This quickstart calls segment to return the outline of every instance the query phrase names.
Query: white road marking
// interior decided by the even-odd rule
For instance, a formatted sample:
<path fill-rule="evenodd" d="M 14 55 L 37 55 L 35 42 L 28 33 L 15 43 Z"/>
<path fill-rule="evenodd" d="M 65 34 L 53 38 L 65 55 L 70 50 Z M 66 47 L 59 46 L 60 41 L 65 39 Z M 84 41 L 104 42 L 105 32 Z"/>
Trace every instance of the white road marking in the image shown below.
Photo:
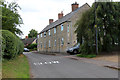
<path fill-rule="evenodd" d="M 47 62 L 44 63 L 47 64 Z"/>
<path fill-rule="evenodd" d="M 36 65 L 36 63 L 33 64 Z"/>
<path fill-rule="evenodd" d="M 52 64 L 50 61 L 49 64 Z"/>
<path fill-rule="evenodd" d="M 41 62 L 40 64 L 42 64 Z"/>
<path fill-rule="evenodd" d="M 59 61 L 56 61 L 56 63 L 59 63 Z"/>
<path fill-rule="evenodd" d="M 35 65 L 39 65 L 50 64 L 57 64 L 61 62 L 57 61 L 50 61 L 52 62 L 47 62 L 41 63 L 43 62 L 32 63 Z"/>
<path fill-rule="evenodd" d="M 56 61 L 53 61 L 53 63 L 56 63 Z"/>

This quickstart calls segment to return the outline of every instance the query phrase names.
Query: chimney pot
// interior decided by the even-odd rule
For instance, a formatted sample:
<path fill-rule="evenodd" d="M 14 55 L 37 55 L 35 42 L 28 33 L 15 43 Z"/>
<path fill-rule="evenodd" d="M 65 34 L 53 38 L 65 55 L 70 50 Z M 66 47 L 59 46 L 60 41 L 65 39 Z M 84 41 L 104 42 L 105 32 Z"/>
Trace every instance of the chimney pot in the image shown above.
<path fill-rule="evenodd" d="M 63 10 L 62 12 L 58 14 L 58 19 L 61 19 L 63 16 Z"/>
<path fill-rule="evenodd" d="M 27 39 L 28 37 L 29 36 L 24 37 Z"/>
<path fill-rule="evenodd" d="M 80 5 L 76 2 L 71 5 L 72 7 L 72 11 L 75 11 L 79 6 Z"/>

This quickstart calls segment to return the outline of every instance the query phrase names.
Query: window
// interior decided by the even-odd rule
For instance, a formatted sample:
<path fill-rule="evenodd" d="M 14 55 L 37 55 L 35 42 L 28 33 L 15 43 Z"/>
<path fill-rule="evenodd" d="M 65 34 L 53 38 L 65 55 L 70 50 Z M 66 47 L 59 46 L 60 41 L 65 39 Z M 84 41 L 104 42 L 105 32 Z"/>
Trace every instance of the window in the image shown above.
<path fill-rule="evenodd" d="M 46 32 L 44 32 L 44 37 L 46 37 Z"/>
<path fill-rule="evenodd" d="M 63 24 L 61 24 L 61 31 L 63 31 Z"/>
<path fill-rule="evenodd" d="M 64 38 L 62 38 L 61 41 L 61 45 L 64 45 Z"/>
<path fill-rule="evenodd" d="M 49 48 L 50 46 L 50 39 L 49 41 Z"/>
<path fill-rule="evenodd" d="M 41 32 L 41 36 L 42 38 L 42 34 Z"/>
<path fill-rule="evenodd" d="M 56 41 L 55 39 L 54 46 L 56 46 Z"/>
<path fill-rule="evenodd" d="M 41 49 L 42 47 L 42 41 L 41 43 Z"/>
<path fill-rule="evenodd" d="M 68 23 L 67 32 L 69 32 L 69 27 L 70 25 Z"/>
<path fill-rule="evenodd" d="M 50 37 L 50 29 L 48 32 L 48 33 Z"/>
<path fill-rule="evenodd" d="M 39 38 L 39 35 L 37 35 L 37 38 Z"/>
<path fill-rule="evenodd" d="M 44 48 L 46 48 L 46 42 L 44 42 Z"/>
<path fill-rule="evenodd" d="M 54 28 L 54 33 L 56 33 L 56 28 Z"/>

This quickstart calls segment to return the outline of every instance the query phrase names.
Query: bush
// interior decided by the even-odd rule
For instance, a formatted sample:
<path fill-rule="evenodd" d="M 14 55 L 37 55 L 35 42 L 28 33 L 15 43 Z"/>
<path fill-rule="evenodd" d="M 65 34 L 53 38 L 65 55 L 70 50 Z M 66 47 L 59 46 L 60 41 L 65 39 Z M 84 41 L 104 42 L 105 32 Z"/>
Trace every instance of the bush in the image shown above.
<path fill-rule="evenodd" d="M 3 55 L 4 55 L 4 51 L 6 47 L 5 40 L 0 33 L 0 49 L 1 51 L 0 51 L 2 54 Z M 3 50 L 1 50 L 1 49 L 2 49 Z"/>
<path fill-rule="evenodd" d="M 86 54 L 94 53 L 95 51 L 95 46 L 93 45 L 94 44 L 87 41 L 83 41 L 85 42 L 81 44 L 80 49 L 79 49 L 81 53 Z"/>
<path fill-rule="evenodd" d="M 37 48 L 37 44 L 31 44 L 26 47 L 29 49 L 36 49 Z"/>
<path fill-rule="evenodd" d="M 4 54 L 3 55 L 4 58 L 11 59 L 15 57 L 19 54 L 23 52 L 23 48 L 24 46 L 21 40 L 15 35 L 9 31 L 7 30 L 2 30 L 2 37 L 5 38 L 1 40 L 5 40 L 5 44 L 6 46 L 4 50 L 3 51 Z M 1 46 L 4 47 L 4 45 Z"/>

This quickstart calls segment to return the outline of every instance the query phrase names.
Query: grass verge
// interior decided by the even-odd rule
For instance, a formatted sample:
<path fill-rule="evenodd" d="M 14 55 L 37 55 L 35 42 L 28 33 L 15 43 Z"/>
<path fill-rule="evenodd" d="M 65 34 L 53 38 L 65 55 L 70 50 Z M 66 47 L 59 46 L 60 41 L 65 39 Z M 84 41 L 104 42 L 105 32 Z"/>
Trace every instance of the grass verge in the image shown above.
<path fill-rule="evenodd" d="M 78 57 L 90 58 L 96 57 L 96 55 L 94 54 L 77 54 Z"/>
<path fill-rule="evenodd" d="M 7 61 L 9 60 L 4 60 L 2 64 L 2 78 L 30 78 L 29 65 L 28 61 L 25 55 L 21 54 L 21 55 L 12 60 Z"/>

